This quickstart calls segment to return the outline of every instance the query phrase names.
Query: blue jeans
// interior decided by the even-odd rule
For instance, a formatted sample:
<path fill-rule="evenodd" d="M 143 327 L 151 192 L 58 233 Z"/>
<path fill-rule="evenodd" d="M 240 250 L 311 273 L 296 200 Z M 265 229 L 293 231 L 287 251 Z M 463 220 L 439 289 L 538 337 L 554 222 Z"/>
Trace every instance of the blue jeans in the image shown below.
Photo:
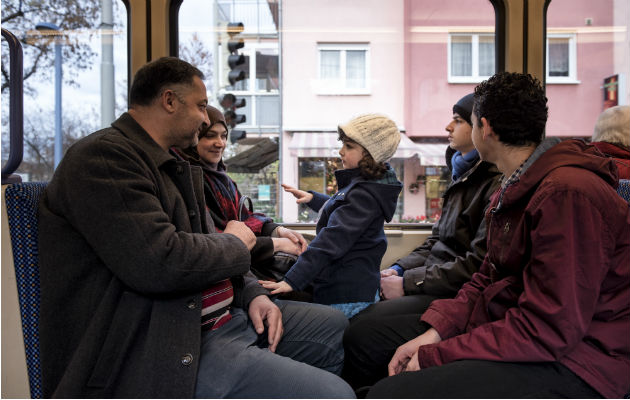
<path fill-rule="evenodd" d="M 362 302 L 342 303 L 330 304 L 330 306 L 343 312 L 346 317 L 350 319 L 355 315 L 364 309 L 373 304 L 380 301 L 380 296 L 378 290 L 377 292 L 374 301 L 370 302 Z"/>
<path fill-rule="evenodd" d="M 343 351 L 342 342 L 343 332 L 348 322 L 343 314 L 327 306 L 289 301 L 276 300 L 275 304 L 281 309 L 284 328 L 284 334 L 274 354 L 267 349 L 267 330 L 261 336 L 256 333 L 245 311 L 237 308 L 232 309 L 232 318 L 228 323 L 216 330 L 203 333 L 201 354 L 195 393 L 196 398 L 355 398 L 354 392 L 348 384 L 338 376 L 343 366 Z"/>

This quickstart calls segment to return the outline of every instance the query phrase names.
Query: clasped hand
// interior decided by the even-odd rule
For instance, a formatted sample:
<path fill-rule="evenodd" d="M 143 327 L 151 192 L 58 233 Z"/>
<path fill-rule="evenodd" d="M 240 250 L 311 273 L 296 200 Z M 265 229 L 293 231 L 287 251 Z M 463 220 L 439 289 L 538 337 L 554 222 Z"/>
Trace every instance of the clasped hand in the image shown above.
<path fill-rule="evenodd" d="M 388 366 L 388 374 L 391 376 L 404 372 L 416 371 L 420 370 L 418 356 L 418 351 L 419 347 L 428 344 L 437 343 L 441 341 L 441 337 L 434 328 L 429 328 L 425 333 L 410 341 L 398 347 Z"/>
<path fill-rule="evenodd" d="M 306 240 L 301 233 L 281 226 L 279 226 L 276 231 L 278 238 L 287 239 L 297 248 L 293 251 L 282 250 L 280 249 L 276 250 L 274 242 L 274 251 L 284 251 L 293 254 L 298 255 L 305 251 L 308 245 Z M 290 248 L 293 249 L 293 247 Z"/>

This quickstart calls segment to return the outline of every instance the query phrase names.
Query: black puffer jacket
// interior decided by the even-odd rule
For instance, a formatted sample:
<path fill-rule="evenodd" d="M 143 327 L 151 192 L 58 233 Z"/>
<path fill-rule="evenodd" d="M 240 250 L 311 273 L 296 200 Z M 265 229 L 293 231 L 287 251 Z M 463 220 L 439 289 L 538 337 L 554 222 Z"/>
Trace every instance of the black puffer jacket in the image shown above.
<path fill-rule="evenodd" d="M 405 294 L 427 294 L 452 298 L 480 267 L 487 251 L 486 240 L 486 229 L 484 221 L 484 211 L 488 204 L 491 195 L 499 186 L 501 174 L 493 164 L 479 160 L 472 168 L 455 181 L 451 182 L 443 196 L 443 208 L 441 218 L 434 224 L 431 236 L 411 253 L 395 262 L 405 270 L 403 283 Z M 448 146 L 446 153 L 447 166 L 451 169 L 451 158 L 455 151 Z"/>

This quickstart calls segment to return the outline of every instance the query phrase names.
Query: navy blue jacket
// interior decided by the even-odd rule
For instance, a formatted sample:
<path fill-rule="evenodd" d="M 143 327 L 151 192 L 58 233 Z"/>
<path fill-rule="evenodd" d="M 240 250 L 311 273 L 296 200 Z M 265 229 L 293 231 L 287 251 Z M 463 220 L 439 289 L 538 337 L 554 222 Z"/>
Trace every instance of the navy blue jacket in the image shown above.
<path fill-rule="evenodd" d="M 307 205 L 316 211 L 321 210 L 316 229 L 317 235 L 287 274 L 284 279 L 295 290 L 304 290 L 308 284 L 313 284 L 313 302 L 327 304 L 373 301 L 380 285 L 380 264 L 387 247 L 387 242 L 384 231 L 384 221 L 391 221 L 395 211 L 398 197 L 403 185 L 396 179 L 395 172 L 390 167 L 385 176 L 378 180 L 367 180 L 361 177 L 358 169 L 339 170 L 335 172 L 339 191 L 331 197 L 318 193 L 313 193 L 314 197 Z"/>

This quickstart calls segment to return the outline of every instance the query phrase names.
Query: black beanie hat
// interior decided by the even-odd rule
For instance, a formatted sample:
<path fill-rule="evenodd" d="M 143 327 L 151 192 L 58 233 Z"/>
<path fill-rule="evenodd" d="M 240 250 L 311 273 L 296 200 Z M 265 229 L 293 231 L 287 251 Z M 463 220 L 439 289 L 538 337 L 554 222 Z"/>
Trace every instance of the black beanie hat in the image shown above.
<path fill-rule="evenodd" d="M 459 100 L 453 107 L 453 112 L 459 114 L 468 124 L 472 126 L 471 117 L 472 110 L 473 106 L 473 100 L 474 94 L 470 93 Z"/>

